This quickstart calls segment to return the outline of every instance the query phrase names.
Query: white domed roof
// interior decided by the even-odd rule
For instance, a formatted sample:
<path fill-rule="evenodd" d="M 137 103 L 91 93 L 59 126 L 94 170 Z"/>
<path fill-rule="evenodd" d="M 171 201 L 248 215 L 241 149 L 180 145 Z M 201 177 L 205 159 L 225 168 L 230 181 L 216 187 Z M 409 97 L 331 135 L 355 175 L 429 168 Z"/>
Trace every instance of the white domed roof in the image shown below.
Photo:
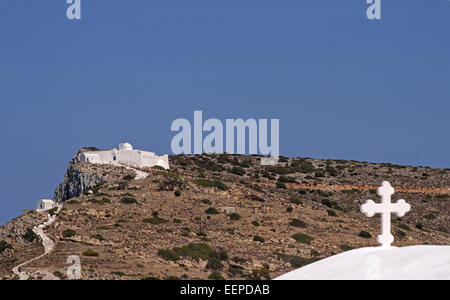
<path fill-rule="evenodd" d="M 133 150 L 133 146 L 129 143 L 121 143 L 119 146 L 119 150 Z"/>
<path fill-rule="evenodd" d="M 450 246 L 441 246 L 419 245 L 421 246 L 393 247 L 370 247 L 357 249 L 338 254 L 316 262 L 278 277 L 276 280 L 365 280 L 372 279 L 395 280 L 448 280 L 450 276 L 449 266 L 450 262 Z"/>

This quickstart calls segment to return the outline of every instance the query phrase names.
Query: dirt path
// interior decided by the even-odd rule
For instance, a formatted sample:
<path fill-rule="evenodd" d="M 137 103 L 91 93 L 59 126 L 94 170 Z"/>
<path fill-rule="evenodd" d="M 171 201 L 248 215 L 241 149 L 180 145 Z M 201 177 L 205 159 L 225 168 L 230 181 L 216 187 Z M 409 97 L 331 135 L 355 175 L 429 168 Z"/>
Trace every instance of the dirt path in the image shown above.
<path fill-rule="evenodd" d="M 60 204 L 59 203 L 57 212 L 52 216 L 49 215 L 47 221 L 33 228 L 33 232 L 41 238 L 42 244 L 44 248 L 44 253 L 15 267 L 12 269 L 13 273 L 19 277 L 19 280 L 26 280 L 30 278 L 30 275 L 38 275 L 45 280 L 59 280 L 59 278 L 48 272 L 44 270 L 37 270 L 32 274 L 28 274 L 22 270 L 24 267 L 32 262 L 37 260 L 43 257 L 53 250 L 55 243 L 44 233 L 44 229 L 54 223 L 57 215 L 64 205 Z M 129 166 L 123 165 L 117 165 L 122 166 L 129 170 L 135 171 L 136 175 L 135 180 L 145 179 L 149 174 L 149 173 L 141 171 Z"/>
<path fill-rule="evenodd" d="M 290 183 L 285 183 L 287 187 L 297 189 L 305 189 L 309 190 L 316 189 L 327 191 L 336 191 L 353 190 L 353 189 L 366 192 L 372 190 L 377 190 L 380 186 L 366 185 L 340 185 L 318 184 L 312 184 Z M 450 187 L 412 187 L 394 186 L 395 191 L 397 192 L 416 193 L 425 194 L 442 195 L 446 194 L 450 195 Z M 245 182 L 256 185 L 271 186 L 276 186 L 277 182 L 275 181 L 255 181 L 246 179 Z M 195 177 L 193 173 L 182 171 L 181 170 L 180 174 L 188 176 Z M 240 182 L 240 179 L 236 179 L 236 182 Z"/>
<path fill-rule="evenodd" d="M 355 190 L 364 191 L 377 190 L 379 186 L 363 185 L 338 185 L 316 184 L 309 184 L 289 183 L 285 185 L 291 188 L 304 189 L 318 189 L 322 190 L 331 191 Z M 450 187 L 444 187 L 440 188 L 432 187 L 401 187 L 398 186 L 394 187 L 397 192 L 418 193 L 427 194 L 450 194 Z M 276 185 L 276 182 L 271 181 L 263 182 L 252 181 L 248 181 L 248 183 L 259 185 Z"/>
<path fill-rule="evenodd" d="M 59 204 L 56 213 L 52 216 L 48 214 L 48 220 L 42 224 L 39 225 L 33 228 L 33 232 L 41 238 L 42 244 L 44 248 L 44 253 L 15 267 L 11 271 L 19 277 L 19 280 L 27 280 L 31 275 L 23 271 L 23 266 L 24 267 L 34 261 L 39 259 L 43 257 L 53 250 L 55 243 L 44 233 L 44 229 L 54 223 L 56 219 L 57 215 L 61 210 L 63 206 L 62 204 Z M 44 270 L 39 270 L 33 273 L 34 275 L 38 275 L 38 274 L 42 276 L 44 280 L 56 280 L 60 279 L 48 272 Z"/>
<path fill-rule="evenodd" d="M 120 165 L 122 166 L 129 170 L 133 170 L 136 174 L 135 180 L 145 179 L 145 178 L 149 176 L 149 173 L 142 171 L 139 170 L 135 168 L 125 165 Z"/>

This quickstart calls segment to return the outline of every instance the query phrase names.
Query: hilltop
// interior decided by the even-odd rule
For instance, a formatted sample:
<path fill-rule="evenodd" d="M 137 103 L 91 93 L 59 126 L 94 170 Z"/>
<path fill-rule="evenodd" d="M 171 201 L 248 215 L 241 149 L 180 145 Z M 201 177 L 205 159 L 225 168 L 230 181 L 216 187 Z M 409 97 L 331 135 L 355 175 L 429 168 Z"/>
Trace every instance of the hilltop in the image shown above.
<path fill-rule="evenodd" d="M 78 160 L 83 150 L 74 157 L 69 166 L 63 183 L 56 189 L 55 199 L 65 204 L 52 225 L 45 229 L 46 234 L 56 242 L 55 248 L 47 255 L 26 266 L 23 270 L 30 273 L 42 269 L 66 280 L 67 256 L 76 255 L 81 257 L 82 279 L 201 279 L 216 278 L 237 279 L 266 279 L 273 278 L 323 258 L 356 248 L 377 246 L 376 237 L 379 233 L 379 218 L 366 218 L 359 210 L 360 205 L 368 199 L 379 200 L 375 190 L 384 179 L 390 181 L 397 191 L 393 199 L 405 198 L 413 209 L 401 219 L 393 219 L 394 246 L 425 245 L 450 245 L 449 225 L 450 221 L 450 170 L 352 161 L 281 157 L 278 166 L 260 166 L 260 156 L 218 155 L 173 156 L 169 158 L 171 169 L 153 168 L 133 168 L 109 165 L 96 165 Z M 0 277 L 13 278 L 12 267 L 43 253 L 43 247 L 29 229 L 46 220 L 46 214 L 31 211 L 0 228 Z"/>

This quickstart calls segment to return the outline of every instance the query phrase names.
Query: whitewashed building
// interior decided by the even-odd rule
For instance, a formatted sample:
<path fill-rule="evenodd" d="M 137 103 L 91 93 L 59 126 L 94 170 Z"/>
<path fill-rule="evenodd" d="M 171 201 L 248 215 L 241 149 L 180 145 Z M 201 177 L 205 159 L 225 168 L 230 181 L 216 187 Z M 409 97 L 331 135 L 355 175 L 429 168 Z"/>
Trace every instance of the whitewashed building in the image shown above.
<path fill-rule="evenodd" d="M 122 143 L 119 145 L 119 149 L 105 150 L 94 151 L 90 151 L 83 153 L 82 157 L 82 161 L 83 161 L 95 164 L 99 164 L 118 163 L 136 167 L 147 167 L 160 166 L 166 169 L 169 169 L 169 164 L 168 155 L 159 156 L 154 153 L 140 150 L 134 150 L 132 145 L 128 143 Z"/>
<path fill-rule="evenodd" d="M 46 211 L 55 208 L 57 205 L 55 201 L 50 199 L 42 199 L 38 202 L 38 206 L 37 210 L 40 211 Z"/>

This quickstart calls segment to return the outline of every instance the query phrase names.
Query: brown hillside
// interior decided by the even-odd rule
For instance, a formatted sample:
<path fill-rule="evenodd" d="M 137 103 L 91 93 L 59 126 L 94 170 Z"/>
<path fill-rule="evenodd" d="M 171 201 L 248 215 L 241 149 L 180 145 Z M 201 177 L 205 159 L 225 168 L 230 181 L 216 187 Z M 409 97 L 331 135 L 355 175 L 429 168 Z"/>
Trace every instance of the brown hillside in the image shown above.
<path fill-rule="evenodd" d="M 413 208 L 402 220 L 393 216 L 393 232 L 396 246 L 429 244 L 450 245 L 450 170 L 349 161 L 282 158 L 277 166 L 260 166 L 258 156 L 220 155 L 196 155 L 170 157 L 171 171 L 154 168 L 140 170 L 150 173 L 146 179 L 133 180 L 129 170 L 119 167 L 89 165 L 85 163 L 76 163 L 77 170 L 97 175 L 89 177 L 102 182 L 83 190 L 84 193 L 66 201 L 54 224 L 45 231 L 57 243 L 52 252 L 23 268 L 27 272 L 45 270 L 64 279 L 68 265 L 66 261 L 69 255 L 78 255 L 81 259 L 83 279 L 134 279 L 151 278 L 208 279 L 213 271 L 218 271 L 225 279 L 270 279 L 314 261 L 349 249 L 377 245 L 376 237 L 379 233 L 379 217 L 367 218 L 359 210 L 360 205 L 368 199 L 379 200 L 375 190 L 384 179 L 390 181 L 397 191 L 393 200 L 404 198 Z M 45 213 L 32 213 L 24 215 L 0 228 L 0 240 L 12 246 L 0 252 L 0 277 L 15 278 L 11 270 L 14 266 L 44 252 L 37 241 L 27 242 L 23 237 L 25 230 L 45 220 Z M 88 250 L 96 256 L 87 256 Z"/>

